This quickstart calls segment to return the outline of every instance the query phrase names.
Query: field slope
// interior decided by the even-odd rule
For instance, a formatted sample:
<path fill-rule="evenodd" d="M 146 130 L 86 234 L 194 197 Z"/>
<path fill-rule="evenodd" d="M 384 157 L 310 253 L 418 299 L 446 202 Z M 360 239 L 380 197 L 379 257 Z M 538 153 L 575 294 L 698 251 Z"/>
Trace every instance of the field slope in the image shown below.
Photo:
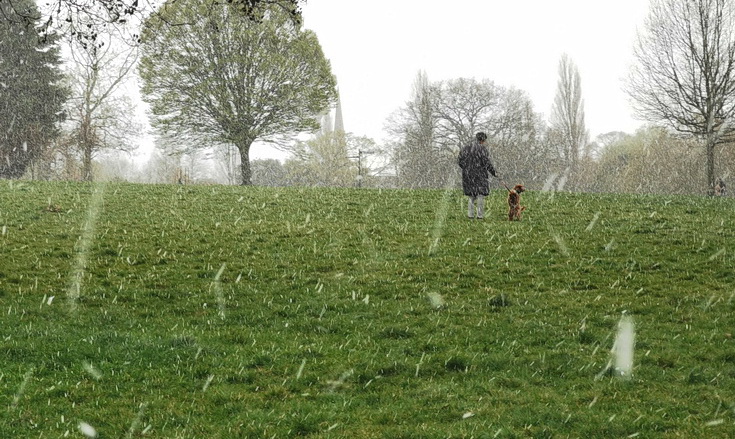
<path fill-rule="evenodd" d="M 733 438 L 735 429 L 735 200 L 672 196 L 614 195 L 526 192 L 522 202 L 528 206 L 523 222 L 505 222 L 504 193 L 496 190 L 489 198 L 487 219 L 478 221 L 465 218 L 465 198 L 457 191 L 426 191 L 59 183 L 0 181 L 0 438 L 63 437 L 150 438 L 459 438 Z M 632 373 L 620 375 L 611 355 L 620 321 L 633 321 L 635 332 Z"/>

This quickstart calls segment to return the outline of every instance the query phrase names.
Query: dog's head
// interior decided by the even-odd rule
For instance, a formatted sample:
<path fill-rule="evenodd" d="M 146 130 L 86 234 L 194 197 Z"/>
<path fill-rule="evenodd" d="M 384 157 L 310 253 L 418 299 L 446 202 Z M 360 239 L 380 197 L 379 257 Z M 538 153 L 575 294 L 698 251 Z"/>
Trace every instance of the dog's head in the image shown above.
<path fill-rule="evenodd" d="M 513 189 L 515 192 L 519 194 L 525 191 L 526 190 L 524 186 L 521 184 L 517 184 Z"/>

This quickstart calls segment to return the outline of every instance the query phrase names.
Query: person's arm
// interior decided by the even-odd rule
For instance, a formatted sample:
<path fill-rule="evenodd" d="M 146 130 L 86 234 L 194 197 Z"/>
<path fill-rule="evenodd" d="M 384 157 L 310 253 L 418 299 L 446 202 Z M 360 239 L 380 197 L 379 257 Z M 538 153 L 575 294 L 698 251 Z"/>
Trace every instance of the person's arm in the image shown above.
<path fill-rule="evenodd" d="M 497 177 L 495 169 L 489 155 L 489 153 L 487 149 L 483 148 L 482 153 L 484 159 L 487 165 L 486 169 L 493 177 Z"/>

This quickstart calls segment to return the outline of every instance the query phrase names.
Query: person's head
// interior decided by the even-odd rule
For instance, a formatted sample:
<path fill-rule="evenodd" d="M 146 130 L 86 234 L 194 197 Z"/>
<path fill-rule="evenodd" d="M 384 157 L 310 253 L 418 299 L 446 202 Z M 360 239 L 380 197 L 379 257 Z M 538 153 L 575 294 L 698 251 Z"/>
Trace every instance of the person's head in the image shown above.
<path fill-rule="evenodd" d="M 484 143 L 487 139 L 487 137 L 486 133 L 482 132 L 478 132 L 475 137 L 476 137 L 476 140 L 480 143 Z"/>

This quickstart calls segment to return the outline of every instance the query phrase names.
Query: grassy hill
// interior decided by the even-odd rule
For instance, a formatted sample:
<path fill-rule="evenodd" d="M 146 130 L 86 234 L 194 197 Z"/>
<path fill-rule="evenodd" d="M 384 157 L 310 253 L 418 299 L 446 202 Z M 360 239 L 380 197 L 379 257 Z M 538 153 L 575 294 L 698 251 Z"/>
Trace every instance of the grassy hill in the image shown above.
<path fill-rule="evenodd" d="M 498 191 L 489 196 L 485 221 L 465 218 L 465 198 L 457 191 L 435 191 L 161 186 L 0 181 L 0 437 L 199 438 L 449 438 L 728 438 L 735 437 L 735 200 L 691 197 L 526 192 L 522 203 L 528 206 L 523 222 L 506 222 L 505 193 Z M 636 332 L 633 375 L 622 377 L 608 366 L 621 316 L 631 316 Z"/>

